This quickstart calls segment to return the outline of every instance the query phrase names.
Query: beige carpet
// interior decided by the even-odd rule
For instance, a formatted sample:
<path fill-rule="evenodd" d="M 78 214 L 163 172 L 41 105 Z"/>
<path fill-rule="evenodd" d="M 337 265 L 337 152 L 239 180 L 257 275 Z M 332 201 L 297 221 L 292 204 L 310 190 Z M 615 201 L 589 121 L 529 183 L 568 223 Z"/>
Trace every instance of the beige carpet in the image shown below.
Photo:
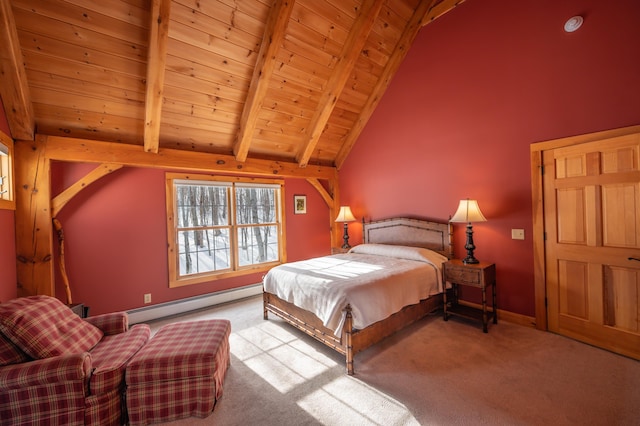
<path fill-rule="evenodd" d="M 232 321 L 231 350 L 231 366 L 226 377 L 223 396 L 207 419 L 190 418 L 170 423 L 174 425 L 546 425 L 640 425 L 640 362 L 555 335 L 504 322 L 490 326 L 488 334 L 483 334 L 478 324 L 455 318 L 445 323 L 439 314 L 428 317 L 355 356 L 355 377 L 346 376 L 343 357 L 271 315 L 268 321 L 262 320 L 262 298 L 259 296 L 191 314 L 151 323 L 154 330 L 167 322 L 226 317 Z"/>

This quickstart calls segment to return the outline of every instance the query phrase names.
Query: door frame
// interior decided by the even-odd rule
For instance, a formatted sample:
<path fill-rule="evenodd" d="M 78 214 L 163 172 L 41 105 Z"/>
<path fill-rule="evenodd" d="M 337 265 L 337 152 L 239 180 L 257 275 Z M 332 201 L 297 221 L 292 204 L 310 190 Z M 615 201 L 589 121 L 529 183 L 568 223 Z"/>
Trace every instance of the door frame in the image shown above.
<path fill-rule="evenodd" d="M 546 271 L 545 238 L 544 208 L 543 161 L 545 151 L 549 151 L 557 148 L 575 145 L 627 135 L 640 133 L 640 125 L 590 133 L 530 144 L 531 169 L 532 201 L 533 241 L 534 269 L 535 328 L 542 330 L 548 330 L 546 294 Z"/>

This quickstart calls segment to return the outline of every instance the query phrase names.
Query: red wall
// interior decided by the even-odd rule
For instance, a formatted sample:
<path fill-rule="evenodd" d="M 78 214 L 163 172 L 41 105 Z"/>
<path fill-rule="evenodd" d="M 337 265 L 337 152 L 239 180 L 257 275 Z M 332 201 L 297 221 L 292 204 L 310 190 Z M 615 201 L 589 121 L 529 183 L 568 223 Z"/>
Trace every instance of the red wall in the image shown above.
<path fill-rule="evenodd" d="M 0 209 L 0 302 L 15 298 L 17 294 L 16 257 L 15 244 L 15 218 L 13 210 L 6 210 Z M 7 121 L 5 111 L 2 103 L 0 99 L 0 130 L 6 134 L 11 135 Z"/>
<path fill-rule="evenodd" d="M 261 274 L 232 278 L 176 288 L 168 288 L 166 217 L 165 198 L 165 175 L 163 170 L 135 168 L 123 168 L 99 180 L 82 191 L 57 216 L 63 226 L 65 239 L 65 262 L 71 285 L 73 301 L 85 303 L 91 310 L 91 314 L 130 309 L 143 306 L 143 295 L 150 292 L 154 304 L 261 282 Z M 303 180 L 287 179 L 285 183 L 285 202 L 288 261 L 297 260 L 330 253 L 330 241 L 328 208 L 316 190 Z M 90 171 L 96 165 L 54 162 L 52 166 L 52 195 L 56 195 Z M 307 215 L 293 215 L 293 194 L 307 194 Z M 63 283 L 58 271 L 56 254 L 56 296 L 66 301 Z"/>
<path fill-rule="evenodd" d="M 530 143 L 614 128 L 640 124 L 640 2 L 632 0 L 607 2 L 596 0 L 469 0 L 422 30 L 340 172 L 342 203 L 350 204 L 355 214 L 376 219 L 402 215 L 445 220 L 455 212 L 460 198 L 476 198 L 488 222 L 473 225 L 477 259 L 496 263 L 498 274 L 498 300 L 500 308 L 526 315 L 534 316 L 534 300 L 530 160 Z M 577 13 L 584 17 L 583 27 L 571 35 L 563 31 L 564 22 Z M 464 225 L 455 225 L 456 255 L 464 256 Z M 526 241 L 511 240 L 511 228 L 525 228 Z"/>
<path fill-rule="evenodd" d="M 0 303 L 16 297 L 17 295 L 16 259 L 15 244 L 15 231 L 14 210 L 8 210 L 0 209 Z"/>

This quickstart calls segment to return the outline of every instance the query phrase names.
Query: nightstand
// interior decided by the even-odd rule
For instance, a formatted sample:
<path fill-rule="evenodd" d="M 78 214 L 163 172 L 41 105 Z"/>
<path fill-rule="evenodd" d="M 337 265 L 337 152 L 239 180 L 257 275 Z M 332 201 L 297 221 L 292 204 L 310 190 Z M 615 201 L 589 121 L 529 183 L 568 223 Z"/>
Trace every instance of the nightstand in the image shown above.
<path fill-rule="evenodd" d="M 87 318 L 88 316 L 89 307 L 83 306 L 85 305 L 81 303 L 78 303 L 74 304 L 68 305 L 74 313 L 81 317 L 82 318 Z"/>
<path fill-rule="evenodd" d="M 350 248 L 332 247 L 331 250 L 331 254 L 335 254 L 346 253 L 350 250 Z"/>
<path fill-rule="evenodd" d="M 443 279 L 445 286 L 448 281 L 453 287 L 449 290 L 445 290 L 443 295 L 444 307 L 444 321 L 448 320 L 449 315 L 456 315 L 481 321 L 483 326 L 483 332 L 488 333 L 488 323 L 489 319 L 493 318 L 493 323 L 497 324 L 496 280 L 495 264 L 482 262 L 475 264 L 466 264 L 458 259 L 453 259 L 448 261 L 443 264 Z M 465 305 L 459 304 L 458 295 L 458 286 L 461 285 L 480 288 L 482 292 L 482 308 L 480 309 Z M 487 310 L 486 289 L 488 286 L 492 286 L 492 310 Z M 451 292 L 451 300 L 448 300 L 447 294 Z"/>

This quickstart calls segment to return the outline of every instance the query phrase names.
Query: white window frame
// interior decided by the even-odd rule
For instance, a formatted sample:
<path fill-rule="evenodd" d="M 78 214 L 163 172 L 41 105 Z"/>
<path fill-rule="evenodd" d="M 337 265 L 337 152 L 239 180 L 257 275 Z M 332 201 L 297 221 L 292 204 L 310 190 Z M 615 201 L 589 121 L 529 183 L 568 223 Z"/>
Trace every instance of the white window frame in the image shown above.
<path fill-rule="evenodd" d="M 13 140 L 7 135 L 4 132 L 0 131 L 0 209 L 15 210 L 14 185 L 14 167 L 13 163 L 14 157 L 14 149 Z"/>
<path fill-rule="evenodd" d="M 167 219 L 168 253 L 169 287 L 177 287 L 266 271 L 276 265 L 285 262 L 285 246 L 283 200 L 284 180 L 250 178 L 172 173 L 166 173 L 166 197 Z M 275 222 L 265 225 L 275 227 L 277 234 L 277 259 L 273 261 L 244 265 L 239 265 L 240 251 L 238 239 L 238 229 L 256 225 L 236 223 L 236 203 L 235 198 L 236 188 L 265 187 L 276 190 L 275 211 Z M 180 184 L 198 184 L 228 187 L 227 198 L 228 212 L 227 210 L 228 223 L 187 228 L 179 228 L 176 186 Z M 230 258 L 228 268 L 204 272 L 181 275 L 180 269 L 179 236 L 182 232 L 196 230 L 212 230 L 219 229 L 229 234 Z"/>

